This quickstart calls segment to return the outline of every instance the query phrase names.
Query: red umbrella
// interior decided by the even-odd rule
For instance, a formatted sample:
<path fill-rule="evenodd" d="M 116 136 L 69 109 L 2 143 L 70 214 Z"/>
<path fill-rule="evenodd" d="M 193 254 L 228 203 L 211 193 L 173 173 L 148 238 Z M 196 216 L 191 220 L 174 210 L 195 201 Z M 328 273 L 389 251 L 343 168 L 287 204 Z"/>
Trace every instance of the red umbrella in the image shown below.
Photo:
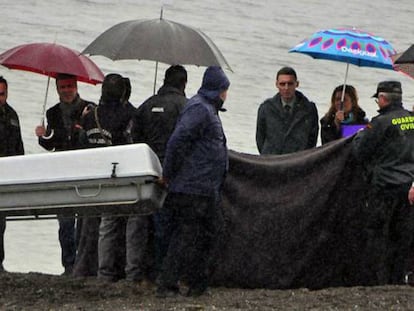
<path fill-rule="evenodd" d="M 0 54 L 0 64 L 10 69 L 15 69 L 33 72 L 49 76 L 46 90 L 46 94 L 43 109 L 43 116 L 45 111 L 50 77 L 55 77 L 60 73 L 70 74 L 76 76 L 78 81 L 96 85 L 104 80 L 104 75 L 95 63 L 86 56 L 77 51 L 67 47 L 53 43 L 33 43 L 16 46 Z"/>
<path fill-rule="evenodd" d="M 104 75 L 94 62 L 86 56 L 75 50 L 53 43 L 34 43 L 19 45 L 0 54 L 0 64 L 10 69 L 15 69 L 33 72 L 43 74 L 52 77 L 56 77 L 58 73 L 64 73 L 76 76 L 78 81 L 89 83 L 95 85 L 103 81 Z"/>

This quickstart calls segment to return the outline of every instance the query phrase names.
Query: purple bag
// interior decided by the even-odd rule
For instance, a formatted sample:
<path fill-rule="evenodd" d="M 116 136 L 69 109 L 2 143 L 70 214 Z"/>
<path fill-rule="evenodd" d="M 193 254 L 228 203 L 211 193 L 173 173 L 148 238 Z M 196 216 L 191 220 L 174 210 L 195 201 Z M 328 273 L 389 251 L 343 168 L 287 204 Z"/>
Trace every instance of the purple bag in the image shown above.
<path fill-rule="evenodd" d="M 344 137 L 348 137 L 353 135 L 359 131 L 360 129 L 364 129 L 367 125 L 368 124 L 355 124 L 349 125 L 343 124 L 341 127 L 341 136 Z"/>

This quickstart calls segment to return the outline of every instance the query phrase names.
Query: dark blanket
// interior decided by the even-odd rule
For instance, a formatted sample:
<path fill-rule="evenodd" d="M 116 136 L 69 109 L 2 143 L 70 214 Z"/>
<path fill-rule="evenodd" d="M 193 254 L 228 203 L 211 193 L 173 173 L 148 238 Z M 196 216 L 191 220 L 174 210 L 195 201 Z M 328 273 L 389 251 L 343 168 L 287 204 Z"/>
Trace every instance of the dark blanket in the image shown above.
<path fill-rule="evenodd" d="M 342 139 L 318 148 L 288 155 L 257 156 L 230 151 L 230 166 L 223 193 L 224 227 L 217 244 L 212 281 L 213 285 L 220 286 L 257 288 L 294 288 L 298 287 L 319 288 L 331 286 L 343 286 L 363 284 L 358 272 L 363 264 L 363 259 L 360 252 L 363 246 L 363 222 L 359 211 L 363 206 L 363 197 L 366 187 L 362 177 L 362 170 L 351 158 L 351 139 Z"/>

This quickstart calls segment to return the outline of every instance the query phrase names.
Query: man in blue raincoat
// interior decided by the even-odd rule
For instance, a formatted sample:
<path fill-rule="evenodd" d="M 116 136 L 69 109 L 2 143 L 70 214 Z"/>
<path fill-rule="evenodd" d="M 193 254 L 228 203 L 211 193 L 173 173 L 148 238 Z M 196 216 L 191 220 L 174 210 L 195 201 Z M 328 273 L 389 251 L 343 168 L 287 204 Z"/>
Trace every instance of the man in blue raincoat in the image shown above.
<path fill-rule="evenodd" d="M 157 296 L 162 297 L 174 296 L 179 293 L 178 281 L 184 276 L 189 288 L 187 296 L 198 296 L 204 293 L 208 286 L 207 265 L 216 230 L 219 212 L 220 191 L 222 187 L 228 166 L 228 155 L 226 141 L 218 111 L 223 110 L 222 106 L 226 98 L 230 82 L 220 67 L 210 67 L 205 70 L 201 87 L 196 95 L 192 97 L 184 108 L 177 122 L 176 127 L 168 142 L 163 167 L 163 177 L 160 181 L 168 186 L 169 193 L 164 208 L 169 208 L 172 212 L 173 229 L 168 252 L 164 259 L 158 281 Z"/>

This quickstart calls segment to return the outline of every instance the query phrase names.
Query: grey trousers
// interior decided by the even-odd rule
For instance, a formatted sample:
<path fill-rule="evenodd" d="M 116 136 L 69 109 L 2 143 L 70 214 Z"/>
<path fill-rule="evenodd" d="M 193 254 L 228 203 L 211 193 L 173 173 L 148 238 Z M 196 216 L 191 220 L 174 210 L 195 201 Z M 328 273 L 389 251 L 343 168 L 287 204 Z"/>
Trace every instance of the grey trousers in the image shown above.
<path fill-rule="evenodd" d="M 148 245 L 149 229 L 149 216 L 140 216 L 132 215 L 127 217 L 114 217 L 112 216 L 102 217 L 99 231 L 98 254 L 99 261 L 98 278 L 109 281 L 116 281 L 124 277 L 130 281 L 139 281 L 143 279 L 147 265 L 146 258 Z"/>

